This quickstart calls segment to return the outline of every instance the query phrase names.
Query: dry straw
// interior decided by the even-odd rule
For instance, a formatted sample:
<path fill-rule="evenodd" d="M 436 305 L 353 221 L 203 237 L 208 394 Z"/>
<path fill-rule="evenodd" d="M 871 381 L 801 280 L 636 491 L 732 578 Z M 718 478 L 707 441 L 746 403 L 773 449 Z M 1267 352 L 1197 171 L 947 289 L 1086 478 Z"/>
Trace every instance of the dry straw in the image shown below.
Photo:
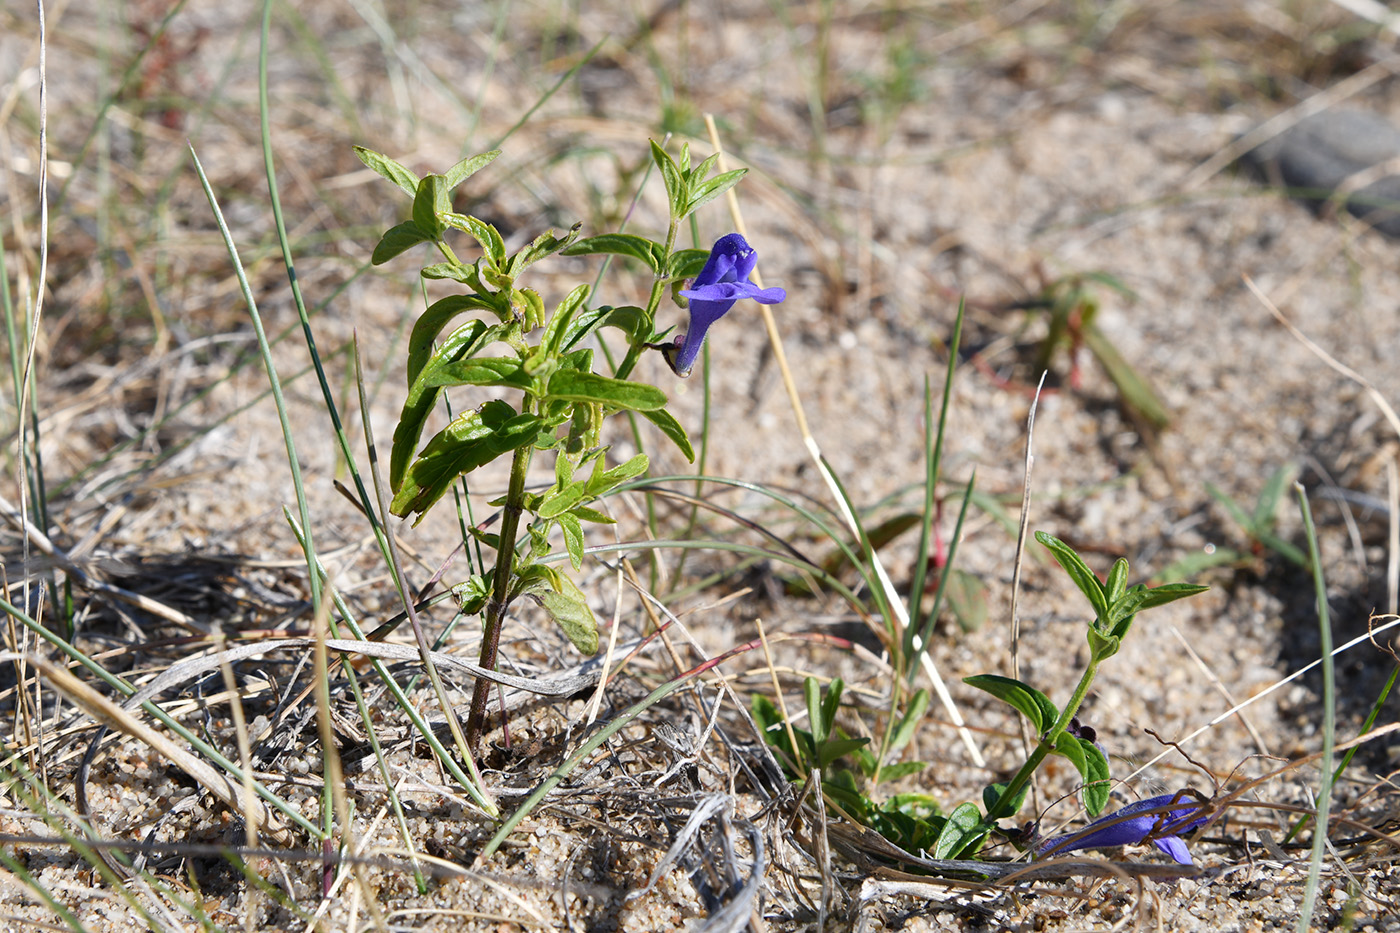
<path fill-rule="evenodd" d="M 803 441 L 819 473 L 830 490 L 845 523 L 856 537 L 860 537 L 859 524 L 849 509 L 809 427 L 799 393 L 785 354 L 774 315 L 767 305 L 759 304 L 760 313 Z M 920 652 L 923 666 L 943 706 L 975 764 L 980 767 L 985 765 L 985 761 L 935 664 L 928 652 Z M 895 588 L 873 547 L 870 554 L 871 564 L 899 625 L 898 635 L 902 636 L 910 621 L 907 608 Z M 706 112 L 705 119 L 711 142 L 718 157 L 718 169 L 722 173 L 728 170 L 726 157 L 713 116 Z M 739 234 L 747 236 L 747 231 L 735 193 L 732 187 L 725 195 L 735 229 Z M 753 273 L 754 284 L 763 288 L 761 275 L 756 268 Z M 915 648 L 920 651 L 922 647 L 916 635 Z"/>

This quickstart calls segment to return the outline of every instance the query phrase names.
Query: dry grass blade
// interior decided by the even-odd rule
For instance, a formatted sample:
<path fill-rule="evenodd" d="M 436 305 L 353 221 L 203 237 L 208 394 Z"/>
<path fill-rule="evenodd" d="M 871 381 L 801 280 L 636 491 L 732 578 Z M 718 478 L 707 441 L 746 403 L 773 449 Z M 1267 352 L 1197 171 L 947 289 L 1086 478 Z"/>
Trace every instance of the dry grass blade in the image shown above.
<path fill-rule="evenodd" d="M 788 363 L 774 315 L 769 305 L 760 304 L 759 308 L 774 356 L 780 371 L 802 440 L 816 468 L 826 484 L 845 523 L 857 540 L 861 539 L 861 529 L 844 496 L 809 427 L 800 395 Z M 985 760 L 929 653 L 923 652 L 921 656 L 922 665 L 973 763 L 980 767 L 985 765 Z M 897 635 L 901 637 L 910 624 L 907 607 L 895 588 L 878 554 L 872 548 L 869 555 L 870 563 L 899 626 Z M 712 115 L 707 113 L 705 119 L 710 138 L 718 157 L 717 163 L 720 173 L 727 171 L 727 159 Z M 724 195 L 737 231 L 744 235 L 746 229 L 735 192 L 731 187 Z M 755 284 L 762 288 L 762 275 L 755 268 L 751 277 Z"/>
<path fill-rule="evenodd" d="M 317 640 L 309 636 L 261 641 L 237 646 L 204 656 L 183 659 L 171 665 L 124 703 L 123 708 L 132 709 L 163 692 L 218 668 L 223 665 L 281 650 L 314 648 Z M 439 666 L 486 679 L 529 695 L 567 697 L 593 686 L 601 678 L 601 660 L 592 658 L 572 670 L 535 678 L 529 678 L 485 669 L 474 663 L 444 652 L 430 652 L 430 660 Z M 422 659 L 416 646 L 345 639 L 325 639 L 328 650 L 385 660 L 419 663 Z M 623 650 L 630 650 L 640 644 L 640 640 L 623 645 Z"/>
<path fill-rule="evenodd" d="M 645 896 L 671 868 L 697 837 L 704 823 L 722 813 L 733 814 L 734 800 L 727 794 L 715 793 L 704 796 L 694 808 L 684 825 L 661 860 L 655 865 L 646 885 L 627 894 L 630 901 Z"/>
<path fill-rule="evenodd" d="M 197 782 L 235 812 L 240 812 L 245 804 L 240 786 L 209 764 L 160 732 L 147 725 L 128 711 L 78 678 L 66 668 L 38 655 L 28 654 L 23 656 L 24 662 L 39 669 L 54 687 L 95 720 L 140 741 L 186 772 Z M 286 826 L 260 799 L 250 811 L 259 832 L 275 839 L 279 844 L 290 845 L 293 840 Z M 0 661 L 19 661 L 21 656 L 10 651 L 0 655 Z"/>

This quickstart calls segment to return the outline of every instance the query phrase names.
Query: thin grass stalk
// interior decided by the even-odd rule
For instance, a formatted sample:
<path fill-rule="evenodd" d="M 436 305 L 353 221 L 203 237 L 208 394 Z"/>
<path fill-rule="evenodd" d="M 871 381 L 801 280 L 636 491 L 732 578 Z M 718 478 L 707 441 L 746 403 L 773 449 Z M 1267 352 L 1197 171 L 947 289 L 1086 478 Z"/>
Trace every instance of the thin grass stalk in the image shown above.
<path fill-rule="evenodd" d="M 20 442 L 17 452 L 17 471 L 23 484 L 27 484 L 30 496 L 35 505 L 39 527 L 50 528 L 47 506 L 48 499 L 43 473 L 43 465 L 38 443 L 40 427 L 37 410 L 34 373 L 30 370 L 26 381 L 25 370 L 20 361 L 29 358 L 28 351 L 19 334 L 24 331 L 23 322 L 17 327 L 14 304 L 9 288 L 8 271 L 4 257 L 5 251 L 0 248 L 0 305 L 3 309 L 11 366 L 15 405 L 15 425 L 17 435 L 23 437 L 22 427 L 28 418 L 29 434 L 35 441 L 29 445 Z M 57 596 L 56 572 L 49 570 L 50 592 Z M 71 638 L 71 613 L 65 613 L 66 636 Z M 25 548 L 29 538 L 25 535 Z M 22 402 L 27 398 L 27 406 Z"/>
<path fill-rule="evenodd" d="M 936 431 L 932 422 L 932 403 L 929 382 L 925 376 L 925 479 L 924 504 L 919 541 L 911 587 L 911 622 L 906 638 L 905 652 L 911 655 L 916 651 L 915 642 L 923 629 L 922 598 L 936 512 L 936 486 L 940 478 L 942 454 L 965 312 L 965 300 L 960 300 L 952 337 L 948 347 L 949 361 L 946 370 L 940 411 Z M 952 562 L 951 555 L 940 579 L 939 592 L 941 597 Z M 936 619 L 936 609 L 930 614 Z"/>
<path fill-rule="evenodd" d="M 37 416 L 32 437 L 25 416 L 32 406 L 37 407 L 35 396 L 34 363 L 47 279 L 47 269 L 49 256 L 48 149 L 47 107 L 48 97 L 47 64 L 47 35 L 43 0 L 37 0 L 39 136 L 38 200 L 39 204 L 39 264 L 36 280 L 33 284 L 33 298 L 20 392 L 17 398 L 18 444 L 19 462 L 28 466 L 32 442 L 35 472 L 27 478 L 35 485 L 33 501 L 43 520 L 44 506 L 39 480 Z M 18 482 L 21 528 L 28 521 L 27 501 L 29 497 L 25 479 Z M 30 555 L 28 534 L 21 534 L 22 558 L 27 565 Z M 21 583 L 25 606 L 30 605 L 30 586 L 27 574 Z"/>
<path fill-rule="evenodd" d="M 907 668 L 906 679 L 911 686 L 919 668 L 919 663 L 932 640 L 933 630 L 947 590 L 948 578 L 953 567 L 975 486 L 976 474 L 974 470 L 964 491 L 953 533 L 948 546 L 948 558 L 941 577 L 930 612 L 922 621 L 922 629 L 912 634 L 912 653 Z M 915 589 L 911 600 L 916 603 L 921 601 L 921 590 Z"/>
<path fill-rule="evenodd" d="M 770 499 L 788 509 L 807 521 L 823 536 L 831 540 L 837 549 L 858 572 L 862 572 L 862 564 L 856 553 L 838 532 L 812 509 L 802 505 L 795 499 L 762 484 L 714 475 L 670 474 L 631 481 L 618 486 L 610 494 L 639 490 L 672 482 L 687 482 L 699 480 L 712 485 L 728 486 L 757 494 Z M 868 587 L 873 582 L 868 576 L 863 576 L 863 581 Z M 804 559 L 802 563 L 811 564 Z"/>
<path fill-rule="evenodd" d="M 329 793 L 334 808 L 329 823 L 339 822 L 342 848 L 352 828 L 349 804 L 344 789 L 344 776 L 333 727 L 331 709 L 329 660 L 326 645 L 330 603 L 323 603 L 323 608 L 314 615 L 312 629 L 315 645 L 313 651 L 313 676 L 318 732 L 321 744 L 323 786 Z M 324 858 L 322 890 L 323 897 L 329 894 L 333 861 L 334 833 L 328 835 L 322 842 Z"/>
<path fill-rule="evenodd" d="M 268 61 L 272 0 L 264 0 L 259 63 L 259 111 L 263 159 L 268 184 L 269 200 L 287 277 L 309 355 L 315 370 L 325 406 L 343 457 L 382 554 L 390 564 L 401 590 L 403 584 L 398 579 L 398 565 L 390 559 L 390 545 L 381 523 L 375 516 L 370 497 L 360 474 L 320 357 L 296 271 L 281 204 L 272 148 L 268 88 Z M 304 507 L 298 486 L 298 498 L 302 525 L 307 535 L 307 544 L 314 555 L 314 535 L 310 525 L 309 511 Z M 313 608 L 319 610 L 319 594 L 313 585 Z M 363 422 L 368 423 L 368 409 L 363 409 Z"/>
<path fill-rule="evenodd" d="M 413 596 L 407 589 L 393 536 L 388 534 L 385 539 L 396 585 L 416 641 L 424 667 L 448 724 L 459 753 L 476 783 L 474 796 L 486 801 L 488 813 L 495 810 L 476 770 L 469 733 L 465 734 L 436 667 L 431 657 L 431 650 L 416 611 Z M 371 478 L 382 514 L 388 514 L 388 503 L 378 464 L 377 449 L 363 391 L 364 385 L 358 346 L 356 341 L 355 365 L 362 409 L 366 414 L 361 421 L 370 461 Z M 478 680 L 478 687 L 485 681 Z"/>
<path fill-rule="evenodd" d="M 239 760 L 244 772 L 242 783 L 244 820 L 246 844 L 251 851 L 259 848 L 258 823 L 256 816 L 256 791 L 252 781 L 253 766 L 251 744 L 241 696 L 231 663 L 225 660 L 220 665 L 220 670 L 229 698 L 229 707 L 235 730 L 239 754 Z M 244 926 L 246 933 L 252 933 L 257 902 L 251 890 L 246 893 L 243 905 Z M 221 654 L 227 649 L 227 639 L 220 624 L 216 629 L 216 651 Z"/>
<path fill-rule="evenodd" d="M 432 750 L 443 768 L 466 789 L 476 803 L 489 815 L 495 816 L 494 805 L 477 790 L 478 777 L 468 777 L 448 751 L 437 738 L 430 726 L 417 710 L 381 659 L 371 659 L 372 666 L 396 703 L 408 717 L 422 739 Z M 330 586 L 329 595 L 340 617 L 351 630 L 356 639 L 364 641 L 377 640 L 373 637 L 378 631 L 367 635 L 358 624 L 348 606 L 335 588 Z M 288 511 L 284 509 L 284 514 L 292 528 L 293 534 L 300 540 L 302 531 Z M 328 579 L 325 569 L 318 561 L 317 570 L 323 578 Z M 451 594 L 444 594 L 445 599 Z"/>
<path fill-rule="evenodd" d="M 1315 525 L 1306 493 L 1301 484 L 1295 482 L 1294 487 L 1303 517 L 1314 581 L 1321 650 L 1323 691 L 1322 752 L 1313 842 L 1306 885 L 1296 929 L 1301 933 L 1307 933 L 1311 926 L 1322 863 L 1327 847 L 1327 836 L 1333 781 L 1332 772 L 1335 741 L 1335 681 L 1330 614 Z"/>
<path fill-rule="evenodd" d="M 759 309 L 800 433 L 811 458 L 840 506 L 844 507 L 843 518 L 853 533 L 860 533 L 857 517 L 842 500 L 835 477 L 821 453 L 820 448 L 808 425 L 803 405 L 788 363 L 774 314 L 769 306 L 760 304 Z M 956 729 L 974 764 L 983 766 L 985 761 L 931 656 L 924 654 L 924 668 L 940 701 Z M 894 615 L 890 627 L 908 627 L 907 611 L 877 554 L 872 550 L 868 555 L 871 567 L 879 581 L 881 590 L 888 596 L 888 605 Z M 717 165 L 721 172 L 727 171 L 727 159 L 712 115 L 706 112 L 705 119 L 710 139 L 718 156 Z M 735 192 L 732 188 L 724 194 L 737 232 L 745 235 L 746 229 Z M 755 284 L 762 288 L 761 274 L 755 269 L 752 277 Z"/>
<path fill-rule="evenodd" d="M 189 146 L 191 156 L 229 254 L 252 321 L 273 395 L 283 438 L 302 525 L 306 529 L 302 547 L 308 570 L 308 578 L 313 612 L 319 612 L 322 600 L 321 583 L 315 569 L 317 562 L 313 535 L 309 529 L 311 517 L 296 450 L 294 435 L 268 340 L 237 249 L 206 175 L 192 145 Z M 267 32 L 269 28 L 271 5 L 269 1 L 264 7 L 263 44 L 260 56 L 260 100 L 264 130 L 264 150 L 267 151 L 266 73 L 267 63 Z M 329 818 L 332 807 L 328 788 L 323 794 L 322 812 Z M 332 827 L 327 821 L 320 830 L 322 840 L 329 838 Z M 270 179 L 270 184 L 275 202 L 275 179 Z M 289 276 L 295 283 L 295 275 L 289 264 Z M 278 216 L 278 208 L 274 205 L 274 215 Z"/>

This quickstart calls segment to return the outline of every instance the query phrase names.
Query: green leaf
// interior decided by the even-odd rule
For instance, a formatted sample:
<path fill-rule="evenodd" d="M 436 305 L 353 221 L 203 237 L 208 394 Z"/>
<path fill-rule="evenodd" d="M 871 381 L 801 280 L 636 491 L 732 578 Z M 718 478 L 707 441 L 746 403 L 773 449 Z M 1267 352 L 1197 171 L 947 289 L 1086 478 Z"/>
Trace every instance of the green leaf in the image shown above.
<path fill-rule="evenodd" d="M 876 767 L 877 761 L 875 757 L 868 749 L 864 748 L 855 749 L 850 753 L 852 760 L 854 760 L 862 774 L 868 778 L 873 775 Z"/>
<path fill-rule="evenodd" d="M 517 414 L 511 406 L 503 401 L 493 400 L 482 405 L 480 411 L 469 411 L 457 417 L 431 440 L 405 471 L 402 485 L 394 497 L 390 509 L 393 514 L 403 517 L 413 513 L 421 515 L 445 494 L 457 477 L 492 461 L 501 455 L 532 443 L 541 431 L 541 420 L 532 414 Z"/>
<path fill-rule="evenodd" d="M 413 220 L 421 230 L 426 231 L 432 239 L 440 238 L 446 227 L 439 216 L 439 211 L 445 211 L 449 207 L 442 176 L 430 174 L 420 180 L 415 195 L 412 212 Z"/>
<path fill-rule="evenodd" d="M 985 811 L 989 813 L 996 807 L 1000 799 L 1009 786 L 1009 782 L 1000 782 L 985 786 L 982 794 Z M 1030 788 L 1030 783 L 1026 782 L 1021 788 L 1017 795 L 1010 803 L 1010 807 L 1005 812 L 1012 817 L 1021 810 Z"/>
<path fill-rule="evenodd" d="M 1091 323 L 1080 329 L 1085 344 L 1098 361 L 1114 384 L 1127 407 L 1136 413 L 1152 427 L 1160 430 L 1170 424 L 1171 416 L 1152 387 L 1126 360 L 1096 324 Z"/>
<path fill-rule="evenodd" d="M 1136 300 L 1138 296 L 1135 291 L 1120 279 L 1110 273 L 1099 271 L 1094 271 L 1083 275 L 1084 279 L 1105 285 L 1132 300 Z"/>
<path fill-rule="evenodd" d="M 1205 491 L 1228 511 L 1231 516 L 1247 533 L 1252 535 L 1255 531 L 1254 520 L 1236 501 L 1210 482 L 1205 482 Z"/>
<path fill-rule="evenodd" d="M 935 844 L 932 855 L 936 859 L 948 859 L 966 851 L 981 842 L 986 836 L 989 830 L 981 823 L 981 813 L 975 804 L 968 802 L 960 805 L 949 814 Z"/>
<path fill-rule="evenodd" d="M 920 688 L 911 697 L 904 714 L 893 733 L 889 748 L 891 752 L 896 752 L 903 748 L 910 742 L 919 723 L 930 705 L 930 696 L 926 689 Z"/>
<path fill-rule="evenodd" d="M 502 386 L 529 391 L 534 389 L 534 380 L 525 372 L 519 359 L 510 357 L 475 357 L 445 364 L 425 370 L 420 383 L 426 387 L 438 387 L 459 385 Z"/>
<path fill-rule="evenodd" d="M 881 809 L 888 813 L 896 812 L 913 818 L 926 819 L 941 815 L 941 810 L 935 797 L 927 794 L 914 792 L 893 795 L 882 805 Z"/>
<path fill-rule="evenodd" d="M 599 641 L 597 622 L 583 594 L 570 578 L 560 573 L 558 577 L 560 591 L 549 590 L 539 594 L 538 598 L 555 623 L 559 625 L 572 644 L 582 653 L 589 655 L 597 653 Z"/>
<path fill-rule="evenodd" d="M 674 251 L 671 256 L 667 274 L 670 279 L 687 279 L 695 277 L 702 271 L 709 256 L 709 251 L 700 249 L 684 249 Z"/>
<path fill-rule="evenodd" d="M 382 154 L 360 146 L 353 146 L 354 151 L 358 158 L 369 168 L 395 184 L 411 197 L 415 195 L 418 184 L 418 177 L 399 162 Z"/>
<path fill-rule="evenodd" d="M 783 763 L 800 764 L 800 759 L 791 745 L 782 715 L 774 703 L 761 694 L 755 694 L 751 702 L 751 710 L 754 718 L 766 743 L 780 751 L 788 759 Z"/>
<path fill-rule="evenodd" d="M 582 502 L 586 495 L 586 489 L 584 481 L 570 483 L 559 490 L 546 495 L 536 510 L 537 514 L 542 518 L 551 519 L 558 517 L 569 511 Z"/>
<path fill-rule="evenodd" d="M 575 570 L 580 570 L 583 559 L 585 543 L 581 523 L 578 517 L 571 513 L 560 514 L 556 519 L 561 529 L 565 544 L 566 551 Z"/>
<path fill-rule="evenodd" d="M 871 801 L 857 789 L 854 775 L 849 771 L 842 769 L 832 773 L 822 784 L 825 796 L 836 803 L 845 811 L 858 819 L 867 819 L 871 810 Z"/>
<path fill-rule="evenodd" d="M 491 333 L 497 329 L 478 321 L 471 321 L 457 329 L 434 353 L 430 342 L 427 347 L 430 356 L 420 364 L 416 364 L 410 351 L 410 367 L 412 378 L 393 437 L 390 462 L 390 488 L 397 493 L 401 487 L 403 475 L 416 450 L 426 423 L 441 394 L 441 388 L 431 383 L 437 369 L 473 354 L 490 340 Z"/>
<path fill-rule="evenodd" d="M 1129 566 L 1127 560 L 1119 557 L 1115 562 L 1109 573 L 1105 586 L 1105 594 L 1110 606 L 1122 599 L 1127 590 L 1127 581 Z"/>
<path fill-rule="evenodd" d="M 979 631 L 988 617 L 987 588 L 980 578 L 975 575 L 953 567 L 946 575 L 943 585 L 947 602 L 957 621 L 962 632 L 971 633 Z"/>
<path fill-rule="evenodd" d="M 590 286 L 582 284 L 573 289 L 559 304 L 550 318 L 545 332 L 539 342 L 540 348 L 550 355 L 557 355 L 563 348 L 564 338 L 577 312 L 587 299 L 590 292 Z"/>
<path fill-rule="evenodd" d="M 1142 592 L 1142 600 L 1138 611 L 1157 607 L 1163 605 L 1207 591 L 1209 586 L 1196 584 L 1174 583 L 1147 589 Z"/>
<path fill-rule="evenodd" d="M 983 674 L 963 678 L 964 683 L 989 693 L 1013 706 L 1030 720 L 1037 734 L 1042 734 L 1056 722 L 1059 716 L 1059 710 L 1047 696 L 1038 690 L 1015 679 L 993 674 Z"/>
<path fill-rule="evenodd" d="M 517 275 L 527 266 L 548 256 L 561 251 L 577 239 L 582 223 L 577 221 L 563 237 L 556 237 L 552 230 L 540 235 L 526 247 L 515 254 L 510 260 L 507 270 L 511 275 Z"/>
<path fill-rule="evenodd" d="M 1173 581 L 1196 576 L 1212 568 L 1240 563 L 1246 561 L 1246 555 L 1233 549 L 1218 547 L 1213 551 L 1208 553 L 1203 550 L 1190 552 L 1162 569 L 1155 579 Z"/>
<path fill-rule="evenodd" d="M 687 181 L 691 184 L 692 188 L 697 181 L 703 181 L 710 173 L 718 161 L 720 153 L 716 152 L 712 154 L 692 169 L 685 172 L 688 176 Z M 688 161 L 689 154 L 687 150 L 685 154 Z M 683 171 L 686 166 L 682 165 Z"/>
<path fill-rule="evenodd" d="M 585 506 L 578 506 L 571 510 L 570 514 L 584 521 L 602 524 L 616 524 L 616 520 L 601 512 Z"/>
<path fill-rule="evenodd" d="M 1094 742 L 1064 732 L 1058 741 L 1054 753 L 1066 758 L 1073 764 L 1083 780 L 1081 791 L 1084 804 L 1091 817 L 1097 817 L 1107 804 L 1110 795 L 1111 783 L 1108 760 Z"/>
<path fill-rule="evenodd" d="M 409 221 L 396 225 L 385 232 L 372 253 L 371 264 L 376 265 L 383 264 L 416 245 L 431 240 L 432 236 L 427 233 L 414 222 Z"/>
<path fill-rule="evenodd" d="M 1073 581 L 1090 602 L 1098 619 L 1106 621 L 1108 614 L 1108 606 L 1105 588 L 1094 573 L 1071 547 L 1048 533 L 1037 531 L 1034 537 L 1049 550 L 1055 559 L 1069 575 Z"/>
<path fill-rule="evenodd" d="M 640 332 L 647 326 L 644 310 L 636 306 L 613 307 L 604 305 L 593 308 L 586 308 L 574 317 L 564 335 L 560 347 L 561 351 L 570 351 L 581 341 L 603 326 L 611 326 L 623 330 L 632 342 L 637 340 Z"/>
<path fill-rule="evenodd" d="M 1112 787 L 1109 763 L 1103 752 L 1097 745 L 1082 738 L 1076 737 L 1082 747 L 1085 758 L 1085 768 L 1082 772 L 1085 782 L 1082 792 L 1082 799 L 1087 812 L 1092 817 L 1098 817 L 1108 804 Z"/>
<path fill-rule="evenodd" d="M 422 370 L 434 353 L 434 344 L 447 323 L 458 315 L 471 310 L 481 310 L 496 314 L 498 309 L 479 295 L 454 295 L 442 299 L 429 306 L 414 324 L 409 339 L 407 362 L 407 384 L 412 387 Z M 493 327 L 493 338 L 501 332 Z M 482 324 L 484 337 L 486 326 Z"/>
<path fill-rule="evenodd" d="M 446 211 L 441 216 L 443 222 L 472 236 L 489 259 L 492 266 L 499 268 L 505 264 L 507 255 L 505 244 L 500 234 L 494 226 L 473 216 Z"/>
<path fill-rule="evenodd" d="M 679 220 L 683 215 L 682 211 L 686 198 L 685 181 L 676 163 L 653 139 L 650 144 L 653 159 L 661 174 L 667 191 L 672 220 Z"/>
<path fill-rule="evenodd" d="M 702 206 L 708 203 L 733 187 L 747 174 L 748 169 L 736 169 L 724 173 L 699 184 L 692 192 L 690 200 L 686 206 L 685 214 L 689 215 Z"/>
<path fill-rule="evenodd" d="M 684 428 L 670 413 L 663 409 L 649 411 L 642 411 L 640 414 L 659 428 L 665 436 L 672 440 L 690 463 L 695 462 L 695 455 L 687 434 Z"/>
<path fill-rule="evenodd" d="M 1279 501 L 1288 486 L 1294 478 L 1297 469 L 1291 464 L 1285 464 L 1274 470 L 1266 482 L 1256 502 L 1253 518 L 1252 527 L 1256 534 L 1274 527 L 1277 520 L 1276 514 Z"/>
<path fill-rule="evenodd" d="M 450 191 L 455 188 L 472 175 L 489 164 L 502 154 L 502 150 L 497 149 L 462 159 L 443 174 L 445 187 Z"/>
<path fill-rule="evenodd" d="M 815 744 L 819 746 L 825 742 L 829 731 L 829 721 L 825 718 L 821 701 L 821 694 L 820 685 L 816 678 L 810 676 L 805 678 L 803 687 L 809 720 L 809 728 Z"/>
<path fill-rule="evenodd" d="M 642 237 L 629 234 L 603 234 L 578 240 L 563 250 L 562 254 L 567 256 L 605 254 L 623 255 L 638 259 L 644 263 L 656 274 L 661 274 L 660 256 L 664 248 Z"/>
<path fill-rule="evenodd" d="M 596 497 L 604 494 L 617 486 L 645 473 L 649 466 L 649 457 L 645 454 L 637 454 L 624 463 L 612 469 L 603 470 L 604 458 L 600 457 L 595 461 L 594 469 L 587 482 L 587 487 L 590 497 Z"/>
<path fill-rule="evenodd" d="M 1308 557 L 1300 548 L 1268 531 L 1257 532 L 1256 536 L 1261 544 L 1277 553 L 1293 564 L 1305 568 L 1310 568 L 1310 562 Z"/>
<path fill-rule="evenodd" d="M 1076 770 L 1082 777 L 1086 776 L 1085 758 L 1082 744 L 1077 737 L 1067 732 L 1062 732 L 1059 737 L 1053 749 L 1053 753 L 1069 760 L 1074 766 Z"/>
<path fill-rule="evenodd" d="M 662 408 L 667 402 L 666 394 L 652 385 L 607 377 L 593 373 L 562 369 L 551 376 L 546 393 L 549 399 L 561 399 L 576 402 L 592 402 L 629 410 L 648 411 Z"/>
<path fill-rule="evenodd" d="M 1091 625 L 1085 633 L 1093 656 L 1096 660 L 1101 661 L 1118 653 L 1121 646 L 1121 640 L 1118 636 L 1102 633 Z"/>
<path fill-rule="evenodd" d="M 420 274 L 423 278 L 439 280 L 452 280 L 478 288 L 480 284 L 476 271 L 472 268 L 450 261 L 444 261 L 426 266 L 420 270 Z"/>
<path fill-rule="evenodd" d="M 829 738 L 818 747 L 817 767 L 825 768 L 843 756 L 870 743 L 871 739 L 864 737 L 859 738 Z"/>
<path fill-rule="evenodd" d="M 827 737 L 837 734 L 836 719 L 840 701 L 844 690 L 844 683 L 839 677 L 831 681 L 821 701 L 821 710 L 824 732 Z"/>

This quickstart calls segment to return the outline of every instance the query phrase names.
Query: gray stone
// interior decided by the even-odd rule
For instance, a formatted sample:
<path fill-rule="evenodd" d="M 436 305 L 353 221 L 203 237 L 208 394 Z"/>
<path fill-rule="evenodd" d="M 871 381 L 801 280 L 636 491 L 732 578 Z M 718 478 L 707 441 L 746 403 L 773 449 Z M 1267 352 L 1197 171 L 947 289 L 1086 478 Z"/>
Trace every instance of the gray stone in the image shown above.
<path fill-rule="evenodd" d="M 1400 158 L 1400 130 L 1376 114 L 1354 110 L 1333 110 L 1309 117 L 1248 153 L 1243 161 L 1270 184 L 1289 189 L 1291 195 L 1321 211 L 1339 186 L 1351 176 L 1388 160 Z M 1349 212 L 1372 223 L 1376 229 L 1392 237 L 1400 237 L 1400 173 L 1385 176 L 1348 195 L 1344 204 Z"/>

